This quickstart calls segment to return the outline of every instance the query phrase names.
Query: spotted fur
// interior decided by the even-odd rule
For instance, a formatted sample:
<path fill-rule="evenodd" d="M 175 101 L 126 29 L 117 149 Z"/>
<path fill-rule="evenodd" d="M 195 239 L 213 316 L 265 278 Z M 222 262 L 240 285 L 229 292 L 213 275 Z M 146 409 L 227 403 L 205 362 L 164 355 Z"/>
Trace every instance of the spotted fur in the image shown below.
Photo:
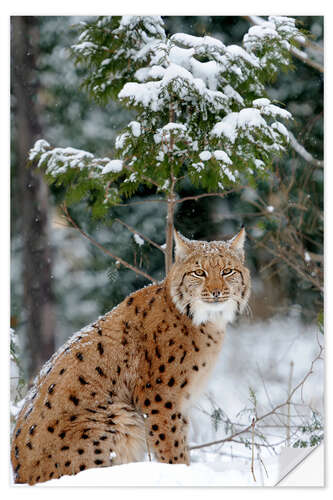
<path fill-rule="evenodd" d="M 148 446 L 158 461 L 165 463 L 190 463 L 187 441 L 188 411 L 204 387 L 221 347 L 227 323 L 246 306 L 250 291 L 250 277 L 244 262 L 243 246 L 245 234 L 244 229 L 229 242 L 210 242 L 190 241 L 176 233 L 176 261 L 164 282 L 149 286 L 132 294 L 116 308 L 76 335 L 56 353 L 42 370 L 29 394 L 21 411 L 13 434 L 11 458 L 16 482 L 34 484 L 94 467 L 102 467 L 142 460 Z"/>

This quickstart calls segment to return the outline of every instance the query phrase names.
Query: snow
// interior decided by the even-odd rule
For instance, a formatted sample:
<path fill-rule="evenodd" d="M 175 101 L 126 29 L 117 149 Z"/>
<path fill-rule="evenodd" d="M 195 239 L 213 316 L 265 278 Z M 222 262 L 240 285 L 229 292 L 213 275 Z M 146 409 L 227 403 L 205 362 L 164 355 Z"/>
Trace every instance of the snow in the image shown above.
<path fill-rule="evenodd" d="M 191 35 L 182 33 L 178 33 L 171 36 L 171 40 L 176 42 L 187 47 L 196 48 L 206 46 L 212 49 L 222 49 L 226 46 L 219 40 L 215 38 L 207 36 L 201 37 Z"/>
<path fill-rule="evenodd" d="M 153 462 L 139 462 L 102 469 L 91 469 L 81 472 L 76 476 L 64 476 L 59 479 L 55 479 L 36 486 L 39 488 L 47 487 L 88 486 L 109 486 L 164 487 L 172 486 L 176 487 L 225 486 L 258 486 L 251 478 L 249 467 L 238 467 L 227 464 L 209 465 L 199 463 L 195 463 L 190 466 L 182 465 L 172 465 Z M 276 472 L 273 477 L 277 479 L 277 459 L 276 462 Z"/>
<path fill-rule="evenodd" d="M 227 164 L 232 164 L 232 162 L 229 157 L 224 151 L 220 150 L 217 150 L 212 153 L 217 160 L 222 161 Z"/>
<path fill-rule="evenodd" d="M 135 137 L 139 137 L 141 134 L 141 125 L 139 122 L 135 121 L 131 121 L 128 126 L 129 127 L 130 127 L 132 131 L 132 135 Z"/>
<path fill-rule="evenodd" d="M 305 251 L 304 254 L 304 258 L 305 262 L 310 262 L 311 260 L 311 258 L 308 252 Z"/>
<path fill-rule="evenodd" d="M 140 246 L 144 245 L 144 241 L 136 232 L 133 236 L 134 239 L 136 243 Z"/>
<path fill-rule="evenodd" d="M 210 160 L 212 156 L 211 152 L 207 151 L 204 151 L 200 153 L 199 156 L 202 161 L 206 161 Z"/>
<path fill-rule="evenodd" d="M 122 170 L 123 166 L 123 161 L 121 160 L 112 160 L 108 162 L 105 167 L 104 166 L 101 173 L 104 174 L 106 174 L 111 172 L 115 173 L 119 173 Z"/>

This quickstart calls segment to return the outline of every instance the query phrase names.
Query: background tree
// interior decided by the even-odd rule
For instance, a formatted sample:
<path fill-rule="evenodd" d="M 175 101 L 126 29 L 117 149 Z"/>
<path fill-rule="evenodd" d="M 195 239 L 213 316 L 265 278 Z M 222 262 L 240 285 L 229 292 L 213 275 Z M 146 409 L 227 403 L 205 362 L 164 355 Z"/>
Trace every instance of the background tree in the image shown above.
<path fill-rule="evenodd" d="M 157 192 L 164 192 L 167 200 L 167 217 L 165 259 L 165 268 L 167 273 L 172 263 L 172 246 L 174 211 L 177 202 L 176 185 L 185 179 L 210 191 L 253 181 L 265 172 L 265 165 L 271 162 L 272 155 L 282 152 L 288 136 L 287 129 L 277 120 L 290 118 L 290 114 L 264 98 L 264 82 L 280 68 L 286 69 L 290 63 L 289 47 L 300 35 L 293 19 L 273 17 L 255 32 L 250 30 L 244 37 L 244 49 L 236 45 L 226 46 L 218 39 L 181 34 L 166 37 L 161 17 L 124 16 L 111 18 L 105 17 L 83 26 L 79 43 L 72 47 L 78 62 L 88 63 L 88 74 L 83 83 L 95 98 L 102 100 L 114 95 L 137 111 L 136 120 L 130 122 L 124 133 L 117 137 L 115 146 L 118 159 L 96 158 L 90 153 L 73 149 L 51 149 L 46 141 L 38 141 L 30 154 L 30 159 L 45 169 L 49 180 L 67 186 L 66 201 L 72 203 L 88 196 L 93 215 L 104 216 L 109 206 L 120 202 L 122 196 L 132 196 L 142 184 L 157 188 Z"/>
<path fill-rule="evenodd" d="M 45 359 L 51 355 L 55 348 L 54 331 L 54 319 L 53 304 L 54 300 L 51 277 L 52 273 L 51 255 L 49 245 L 49 197 L 47 187 L 38 171 L 27 168 L 27 155 L 31 145 L 41 133 L 41 127 L 39 121 L 40 108 L 36 100 L 36 96 L 39 90 L 39 80 L 35 62 L 38 57 L 38 46 L 39 28 L 36 18 L 16 16 L 12 18 L 12 93 L 13 99 L 12 103 L 15 115 L 15 142 L 16 168 L 13 181 L 13 190 L 17 192 L 17 197 L 20 201 L 20 207 L 12 203 L 12 215 L 19 210 L 20 214 L 19 225 L 17 217 L 13 217 L 13 232 L 21 231 L 23 248 L 22 259 L 23 309 L 22 314 L 26 323 L 26 335 L 24 341 L 24 348 L 28 354 L 26 358 L 26 370 L 29 375 L 33 374 Z M 12 316 L 12 326 L 16 326 L 16 313 L 14 309 Z"/>

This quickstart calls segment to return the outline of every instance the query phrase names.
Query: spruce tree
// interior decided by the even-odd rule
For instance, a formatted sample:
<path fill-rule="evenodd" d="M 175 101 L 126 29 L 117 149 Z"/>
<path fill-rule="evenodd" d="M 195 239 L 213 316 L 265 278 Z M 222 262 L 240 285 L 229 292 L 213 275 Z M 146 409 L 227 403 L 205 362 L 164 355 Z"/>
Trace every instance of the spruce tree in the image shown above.
<path fill-rule="evenodd" d="M 142 184 L 165 196 L 168 205 L 166 231 L 165 267 L 166 273 L 172 263 L 173 219 L 179 184 L 184 178 L 209 192 L 220 192 L 241 184 L 255 184 L 257 179 L 268 174 L 273 158 L 284 151 L 288 142 L 288 130 L 282 122 L 291 118 L 291 114 L 267 98 L 265 88 L 278 72 L 292 68 L 289 49 L 303 35 L 296 26 L 293 18 L 271 16 L 263 25 L 251 27 L 243 39 L 243 47 L 236 45 L 225 45 L 218 39 L 208 36 L 200 37 L 182 33 L 167 36 L 160 16 L 108 16 L 81 24 L 78 42 L 72 48 L 73 60 L 85 68 L 83 85 L 95 100 L 106 103 L 111 98 L 134 110 L 136 116 L 116 138 L 113 158 L 96 158 L 92 153 L 71 148 L 52 148 L 45 139 L 37 141 L 29 156 L 32 163 L 43 169 L 49 182 L 66 187 L 65 199 L 68 206 L 87 199 L 93 215 L 112 217 L 112 206 L 135 194 Z"/>

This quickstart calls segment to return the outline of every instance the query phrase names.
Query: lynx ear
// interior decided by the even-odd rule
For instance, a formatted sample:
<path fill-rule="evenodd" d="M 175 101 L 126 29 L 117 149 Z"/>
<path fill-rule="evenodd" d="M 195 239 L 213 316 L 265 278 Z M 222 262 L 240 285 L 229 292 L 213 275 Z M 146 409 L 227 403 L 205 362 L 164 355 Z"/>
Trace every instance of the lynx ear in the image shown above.
<path fill-rule="evenodd" d="M 183 236 L 175 230 L 174 229 L 175 250 L 175 261 L 178 262 L 183 260 L 188 256 L 191 251 L 191 248 L 189 240 L 188 240 Z"/>
<path fill-rule="evenodd" d="M 243 226 L 242 228 L 238 234 L 234 236 L 230 241 L 229 239 L 230 247 L 230 248 L 236 252 L 241 258 L 242 262 L 245 260 L 244 246 L 246 235 L 245 229 Z"/>

